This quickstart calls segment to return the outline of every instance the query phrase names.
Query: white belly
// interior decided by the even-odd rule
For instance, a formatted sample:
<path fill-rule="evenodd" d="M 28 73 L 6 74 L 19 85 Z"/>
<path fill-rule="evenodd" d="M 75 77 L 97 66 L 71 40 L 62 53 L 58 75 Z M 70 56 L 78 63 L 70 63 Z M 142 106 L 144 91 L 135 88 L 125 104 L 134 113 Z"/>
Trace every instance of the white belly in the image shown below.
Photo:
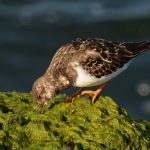
<path fill-rule="evenodd" d="M 111 74 L 104 76 L 100 77 L 102 78 L 97 78 L 93 76 L 92 76 L 85 70 L 80 65 L 76 67 L 77 72 L 78 76 L 76 82 L 74 86 L 79 87 L 88 87 L 97 85 L 102 84 L 110 80 L 121 73 L 125 70 L 126 70 L 129 64 L 130 63 L 126 64 L 121 68 L 118 68 L 116 71 Z"/>

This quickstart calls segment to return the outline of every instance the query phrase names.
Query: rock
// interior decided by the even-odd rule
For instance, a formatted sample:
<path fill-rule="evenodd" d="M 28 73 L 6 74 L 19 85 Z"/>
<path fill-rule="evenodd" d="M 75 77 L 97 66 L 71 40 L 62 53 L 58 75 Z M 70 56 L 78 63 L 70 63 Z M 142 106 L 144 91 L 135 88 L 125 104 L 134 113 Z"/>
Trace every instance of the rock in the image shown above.
<path fill-rule="evenodd" d="M 47 107 L 45 111 L 41 114 L 37 105 L 32 99 L 30 93 L 25 93 L 13 92 L 11 93 L 0 93 L 0 149 L 7 150 L 16 150 L 20 149 L 37 150 L 58 150 L 62 149 L 67 150 L 81 150 L 85 149 L 94 150 L 100 150 L 109 149 L 113 150 L 117 149 L 128 150 L 146 150 L 150 149 L 150 122 L 144 121 L 135 120 L 131 118 L 128 114 L 125 109 L 119 108 L 115 102 L 109 97 L 104 97 L 100 96 L 96 103 L 91 103 L 90 97 L 86 96 L 79 98 L 75 101 L 67 104 L 63 102 L 68 96 L 62 95 L 58 96 L 49 102 Z"/>

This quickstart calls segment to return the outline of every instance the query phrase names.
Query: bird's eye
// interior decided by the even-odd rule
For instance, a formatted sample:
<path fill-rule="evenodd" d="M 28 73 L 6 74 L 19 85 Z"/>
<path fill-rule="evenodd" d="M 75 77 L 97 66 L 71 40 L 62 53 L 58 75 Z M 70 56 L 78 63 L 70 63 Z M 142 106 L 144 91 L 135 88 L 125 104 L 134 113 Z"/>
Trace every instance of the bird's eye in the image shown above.
<path fill-rule="evenodd" d="M 39 95 L 38 98 L 39 99 L 43 98 Z"/>

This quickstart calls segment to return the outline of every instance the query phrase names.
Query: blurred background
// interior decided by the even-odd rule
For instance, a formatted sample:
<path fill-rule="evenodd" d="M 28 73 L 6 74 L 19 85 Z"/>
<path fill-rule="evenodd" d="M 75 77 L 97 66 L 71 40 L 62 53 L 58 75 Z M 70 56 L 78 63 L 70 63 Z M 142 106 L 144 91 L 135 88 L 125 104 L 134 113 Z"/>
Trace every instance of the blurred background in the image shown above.
<path fill-rule="evenodd" d="M 150 1 L 148 0 L 106 0 L 23 0 L 19 1 L 15 0 L 0 0 L 0 76 L 0 91 L 31 91 L 32 85 L 36 78 L 43 74 L 48 66 L 53 55 L 58 48 L 63 44 L 78 37 L 84 38 L 93 37 L 99 37 L 115 41 L 131 41 L 150 40 Z M 128 70 L 116 78 L 112 80 L 108 86 L 104 91 L 102 95 L 112 96 L 120 106 L 126 108 L 131 116 L 138 119 L 143 119 L 150 120 L 150 51 L 141 55 L 135 60 L 132 63 Z M 71 90 L 67 91 L 70 95 L 73 91 Z"/>

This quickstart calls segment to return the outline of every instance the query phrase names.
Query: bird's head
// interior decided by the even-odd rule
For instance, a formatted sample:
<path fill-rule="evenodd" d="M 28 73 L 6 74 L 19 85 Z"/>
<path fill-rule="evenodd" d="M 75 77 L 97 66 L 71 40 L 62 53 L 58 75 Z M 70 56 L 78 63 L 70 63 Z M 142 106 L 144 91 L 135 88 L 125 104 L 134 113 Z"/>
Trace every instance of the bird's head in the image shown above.
<path fill-rule="evenodd" d="M 32 92 L 32 94 L 33 100 L 34 98 L 37 102 L 42 112 L 44 110 L 44 106 L 47 105 L 47 102 L 52 99 L 55 95 L 56 94 L 54 86 L 51 82 L 46 80 L 43 75 L 42 77 L 41 77 L 35 81 L 34 85 L 33 83 Z"/>

